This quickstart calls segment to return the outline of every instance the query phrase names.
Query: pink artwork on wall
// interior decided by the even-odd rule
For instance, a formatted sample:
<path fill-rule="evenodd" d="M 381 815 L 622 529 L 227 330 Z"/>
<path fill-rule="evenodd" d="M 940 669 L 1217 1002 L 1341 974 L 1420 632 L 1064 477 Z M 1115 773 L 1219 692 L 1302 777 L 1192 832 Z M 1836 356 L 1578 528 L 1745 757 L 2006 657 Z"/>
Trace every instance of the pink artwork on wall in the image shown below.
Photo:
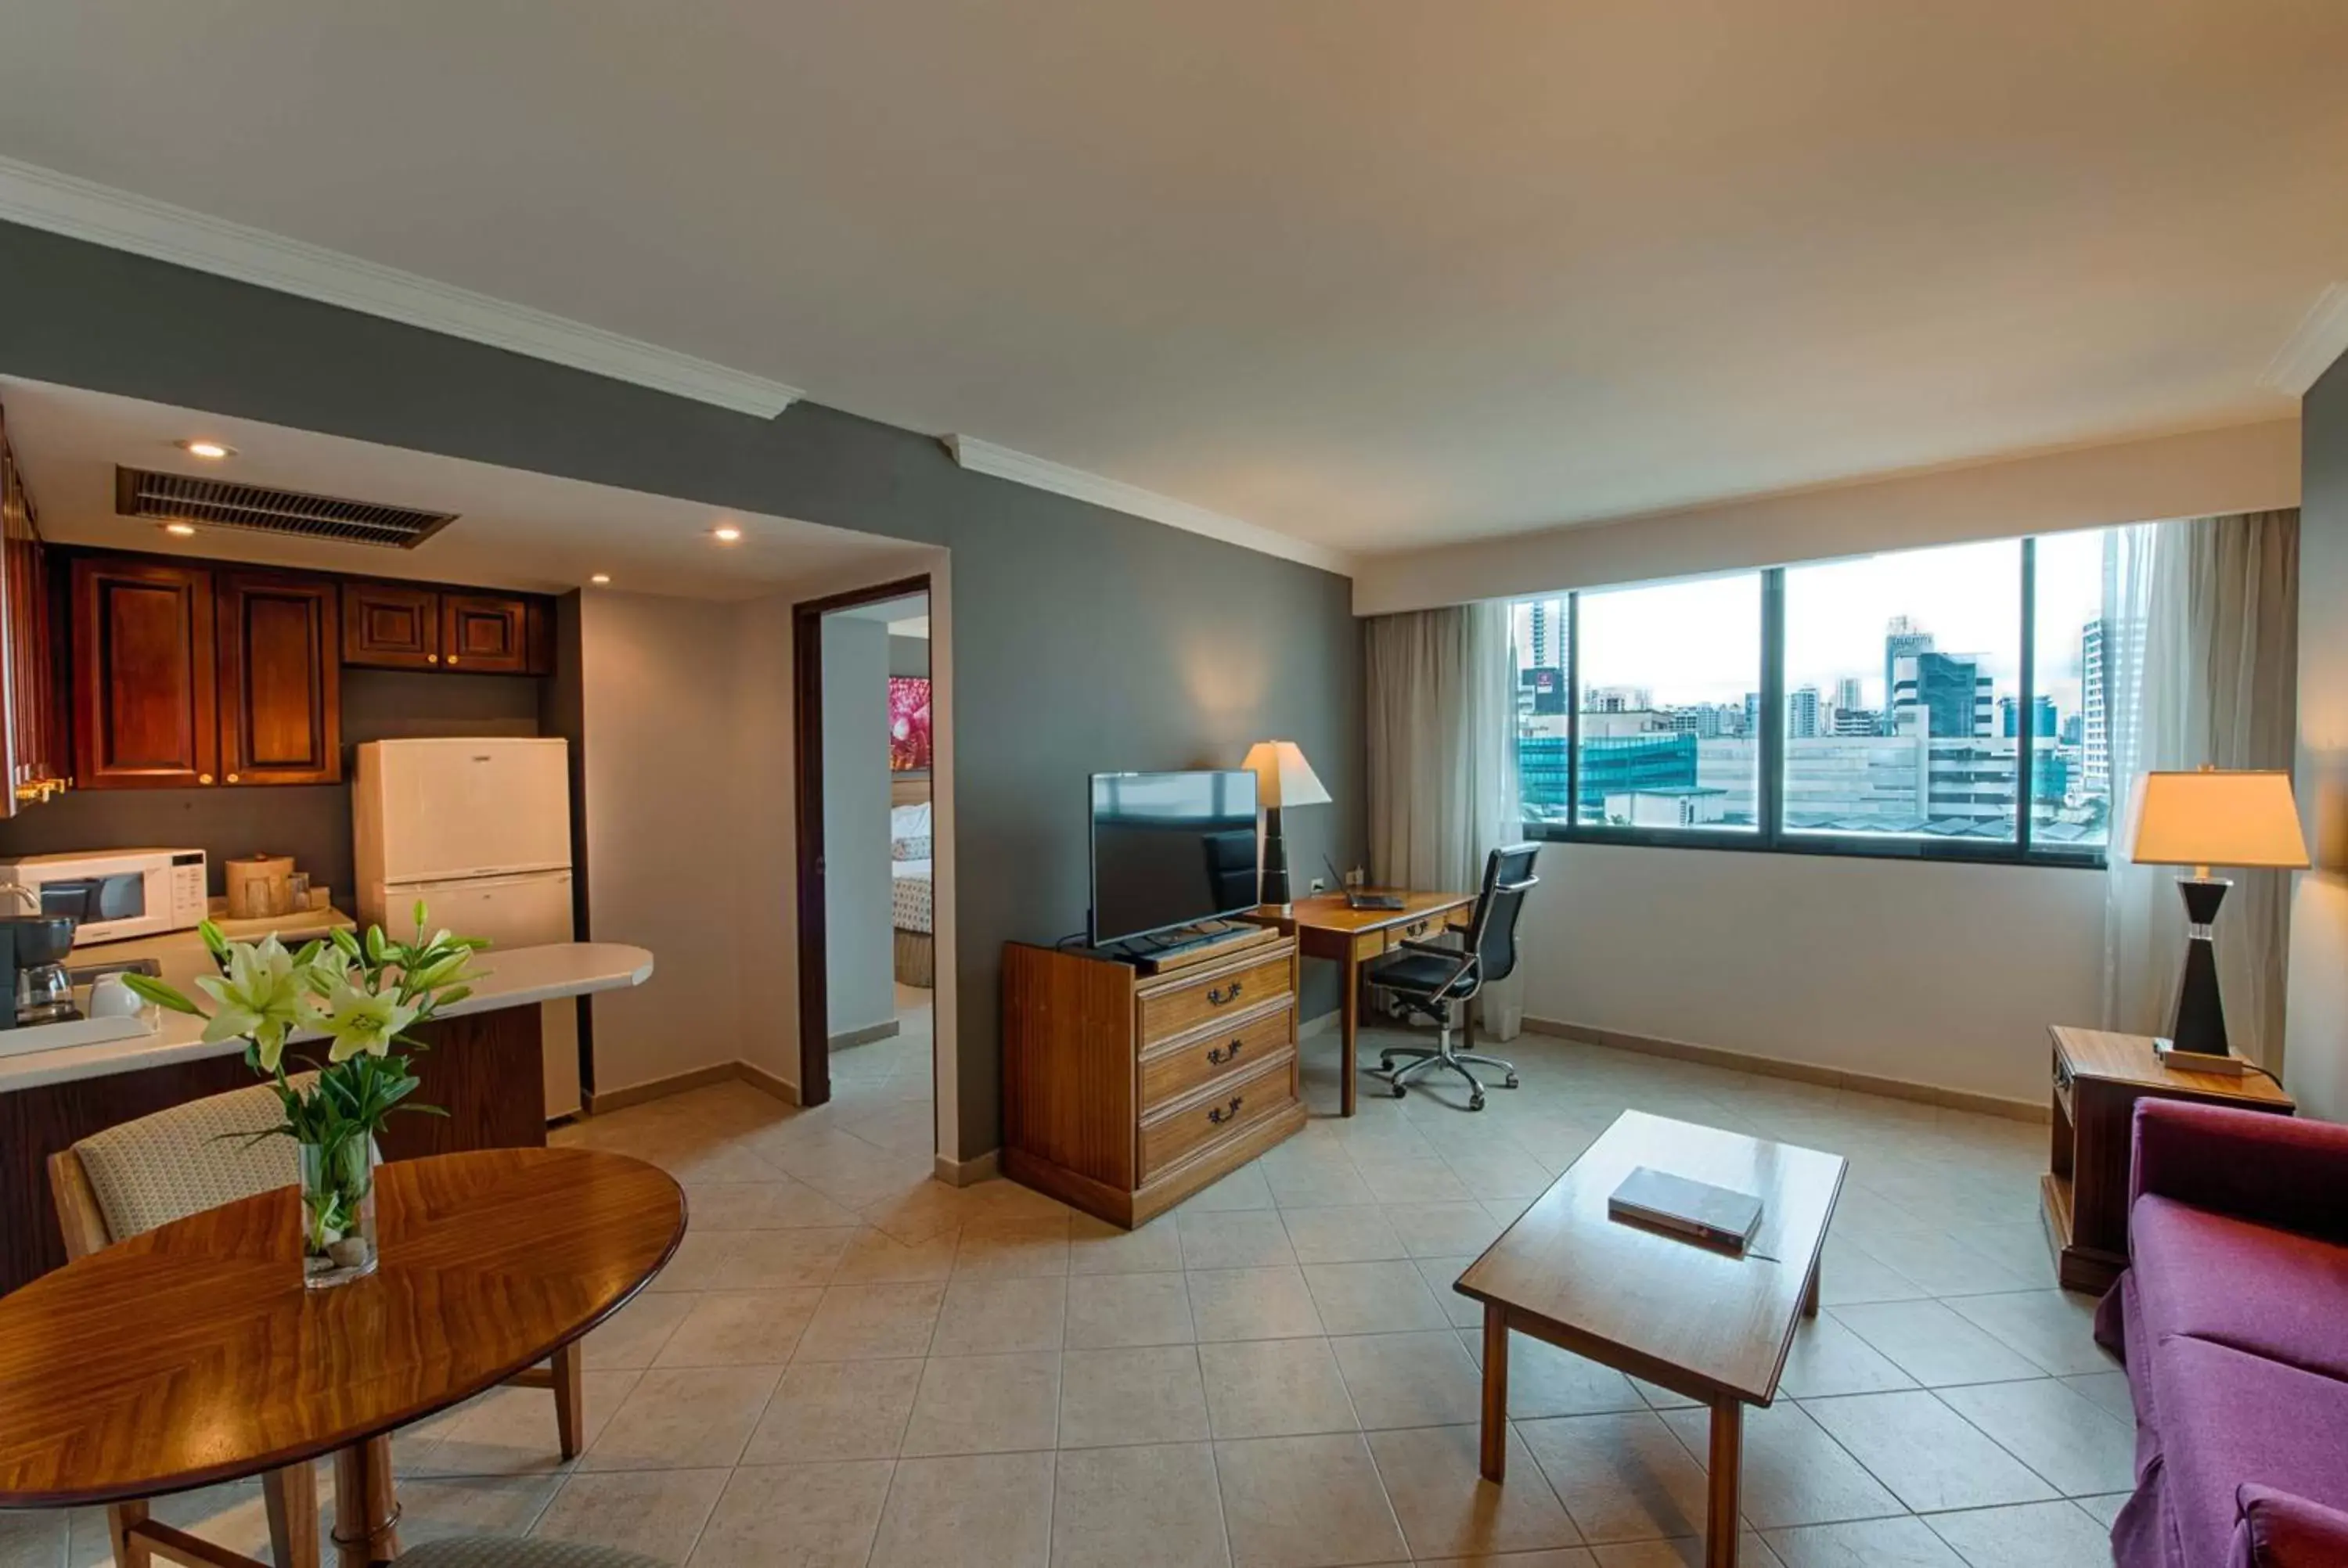
<path fill-rule="evenodd" d="M 891 677 L 888 682 L 891 768 L 892 772 L 928 771 L 932 765 L 931 682 L 927 678 Z"/>

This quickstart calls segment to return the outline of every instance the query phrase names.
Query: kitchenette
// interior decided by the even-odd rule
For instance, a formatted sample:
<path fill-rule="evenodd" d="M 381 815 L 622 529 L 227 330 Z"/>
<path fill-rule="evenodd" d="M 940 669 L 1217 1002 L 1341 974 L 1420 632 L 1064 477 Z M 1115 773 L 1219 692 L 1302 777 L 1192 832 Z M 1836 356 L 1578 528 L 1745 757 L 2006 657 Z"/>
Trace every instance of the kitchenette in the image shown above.
<path fill-rule="evenodd" d="M 196 927 L 207 918 L 235 941 L 278 936 L 287 947 L 376 923 L 405 937 L 420 901 L 432 926 L 488 941 L 471 993 L 417 1029 L 418 1098 L 448 1114 L 400 1118 L 385 1130 L 385 1157 L 545 1143 L 548 1122 L 579 1112 L 592 1081 L 592 1024 L 581 999 L 648 981 L 654 956 L 641 947 L 573 939 L 585 927 L 575 637 L 565 670 L 564 605 L 553 597 L 462 584 L 411 581 L 187 553 L 177 518 L 198 518 L 225 555 L 244 555 L 239 516 L 310 519 L 314 538 L 398 548 L 401 528 L 427 538 L 435 523 L 291 492 L 231 495 L 163 485 L 170 477 L 119 471 L 121 515 L 152 505 L 163 552 L 46 545 L 0 425 L 0 1293 L 64 1261 L 45 1162 L 105 1127 L 255 1081 L 237 1040 L 205 1041 L 203 1020 L 142 1002 L 120 976 L 143 973 L 186 991 L 219 968 Z"/>

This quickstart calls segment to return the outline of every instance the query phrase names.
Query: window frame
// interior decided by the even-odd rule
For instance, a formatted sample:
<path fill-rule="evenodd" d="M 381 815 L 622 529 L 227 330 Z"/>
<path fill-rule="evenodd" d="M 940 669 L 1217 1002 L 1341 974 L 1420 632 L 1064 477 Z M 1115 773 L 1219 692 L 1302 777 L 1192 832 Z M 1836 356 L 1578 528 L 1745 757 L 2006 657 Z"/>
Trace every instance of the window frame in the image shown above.
<path fill-rule="evenodd" d="M 1566 822 L 1519 824 L 1524 838 L 1539 841 L 1881 860 L 2033 866 L 2103 871 L 2109 846 L 2040 845 L 2034 843 L 2036 654 L 2036 535 L 2020 538 L 2021 626 L 2017 691 L 2016 834 L 2010 842 L 1789 831 L 1783 826 L 1785 743 L 1785 565 L 1761 569 L 1760 727 L 1756 757 L 1756 826 L 1752 833 L 1690 828 L 1630 827 L 1579 820 L 1582 713 L 1581 589 L 1570 589 L 1531 597 L 1563 599 L 1566 621 Z"/>

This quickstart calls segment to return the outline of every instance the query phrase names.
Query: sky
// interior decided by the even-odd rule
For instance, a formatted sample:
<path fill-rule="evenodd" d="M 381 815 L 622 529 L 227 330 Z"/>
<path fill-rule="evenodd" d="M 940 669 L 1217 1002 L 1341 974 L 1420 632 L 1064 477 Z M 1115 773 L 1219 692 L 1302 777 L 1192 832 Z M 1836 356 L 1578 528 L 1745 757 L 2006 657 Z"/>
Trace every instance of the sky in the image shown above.
<path fill-rule="evenodd" d="M 2020 649 L 2021 543 L 2004 540 L 1863 557 L 1786 570 L 1787 689 L 1814 684 L 1829 699 L 1839 676 L 1861 676 L 1863 707 L 1882 707 L 1884 640 L 1888 620 L 1903 613 L 1933 636 L 1939 651 L 1983 654 L 2001 696 L 2016 689 Z M 1759 686 L 1760 574 L 1748 572 L 1621 589 L 1585 591 L 1581 598 L 1581 676 L 1584 687 L 1645 686 L 1660 705 L 1738 702 Z M 2079 630 L 2100 612 L 2105 531 L 2042 537 L 2037 559 L 2037 690 L 2066 714 L 2079 711 Z M 1520 604 L 1515 617 L 1521 643 L 1528 612 Z"/>

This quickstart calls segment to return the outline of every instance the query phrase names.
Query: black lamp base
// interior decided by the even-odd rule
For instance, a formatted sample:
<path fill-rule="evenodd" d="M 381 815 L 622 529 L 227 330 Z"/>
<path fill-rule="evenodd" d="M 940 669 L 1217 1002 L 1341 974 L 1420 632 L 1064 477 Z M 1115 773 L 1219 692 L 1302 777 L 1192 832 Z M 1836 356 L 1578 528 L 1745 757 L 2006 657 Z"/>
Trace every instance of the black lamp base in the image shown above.
<path fill-rule="evenodd" d="M 2214 922 L 2230 880 L 2194 876 L 2178 881 L 2188 920 L 2186 958 L 2169 1037 L 2177 1050 L 2219 1057 L 2230 1053 L 2214 947 Z"/>
<path fill-rule="evenodd" d="M 1282 826 L 1282 809 L 1274 805 L 1266 809 L 1266 823 L 1259 903 L 1287 907 L 1291 902 L 1290 878 Z"/>

